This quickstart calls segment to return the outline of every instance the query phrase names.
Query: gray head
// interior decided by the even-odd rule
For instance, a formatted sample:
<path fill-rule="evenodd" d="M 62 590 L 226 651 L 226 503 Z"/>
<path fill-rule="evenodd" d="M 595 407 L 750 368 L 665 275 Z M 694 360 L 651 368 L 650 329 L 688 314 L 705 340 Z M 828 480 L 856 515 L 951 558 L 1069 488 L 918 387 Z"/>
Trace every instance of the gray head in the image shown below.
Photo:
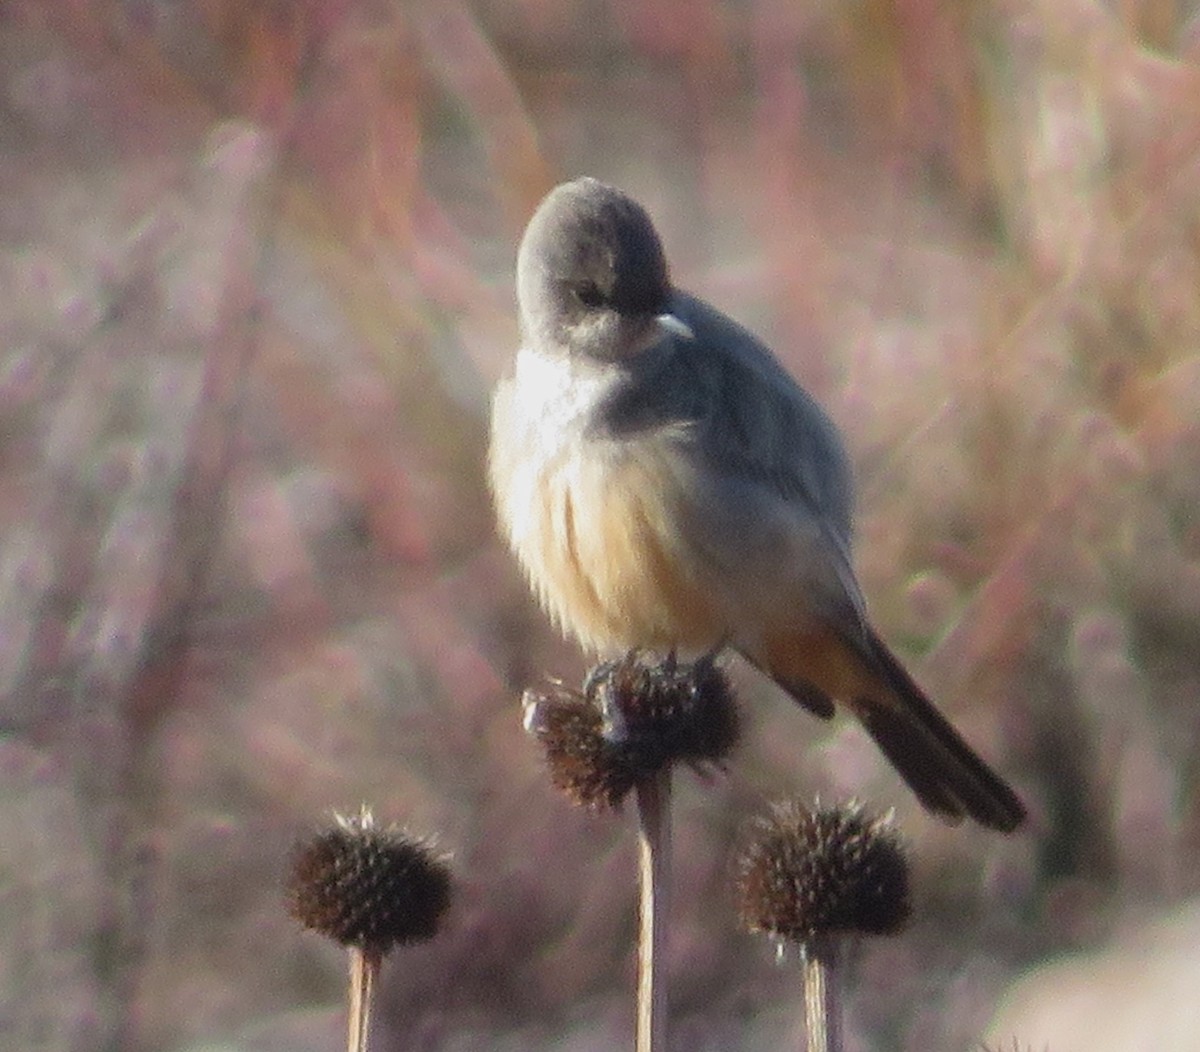
<path fill-rule="evenodd" d="M 586 177 L 558 186 L 544 199 L 528 225 L 517 256 L 517 290 L 523 331 L 527 343 L 542 349 L 559 348 L 571 354 L 613 360 L 634 354 L 656 341 L 675 319 L 666 314 L 671 288 L 661 242 L 646 211 L 628 196 L 594 179 Z"/>

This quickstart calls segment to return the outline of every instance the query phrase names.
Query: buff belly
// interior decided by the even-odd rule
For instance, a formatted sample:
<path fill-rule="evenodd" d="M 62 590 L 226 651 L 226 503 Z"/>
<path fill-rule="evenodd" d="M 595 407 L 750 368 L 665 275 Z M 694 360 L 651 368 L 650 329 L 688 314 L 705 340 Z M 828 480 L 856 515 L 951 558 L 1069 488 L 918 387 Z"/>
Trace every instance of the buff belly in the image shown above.
<path fill-rule="evenodd" d="M 510 540 L 542 604 L 562 629 L 596 652 L 638 647 L 706 649 L 720 643 L 727 629 L 711 589 L 705 586 L 703 566 L 682 527 L 681 480 L 670 471 L 669 458 L 656 458 L 643 448 L 636 456 L 590 451 L 588 455 L 565 456 L 540 466 L 526 491 L 532 500 L 524 513 L 509 516 Z"/>

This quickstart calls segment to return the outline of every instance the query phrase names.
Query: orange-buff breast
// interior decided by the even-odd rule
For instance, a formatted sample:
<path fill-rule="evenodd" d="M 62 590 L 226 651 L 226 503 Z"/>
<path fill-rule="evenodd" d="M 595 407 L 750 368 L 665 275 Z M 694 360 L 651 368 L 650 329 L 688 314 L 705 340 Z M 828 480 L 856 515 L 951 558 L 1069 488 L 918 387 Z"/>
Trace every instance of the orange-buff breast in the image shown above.
<path fill-rule="evenodd" d="M 639 646 L 707 649 L 720 642 L 726 631 L 713 596 L 702 586 L 704 571 L 680 530 L 679 480 L 672 478 L 662 458 L 576 455 L 546 466 L 536 489 L 538 505 L 525 536 L 516 539 L 519 555 L 545 607 L 560 625 L 592 650 L 603 651 Z"/>

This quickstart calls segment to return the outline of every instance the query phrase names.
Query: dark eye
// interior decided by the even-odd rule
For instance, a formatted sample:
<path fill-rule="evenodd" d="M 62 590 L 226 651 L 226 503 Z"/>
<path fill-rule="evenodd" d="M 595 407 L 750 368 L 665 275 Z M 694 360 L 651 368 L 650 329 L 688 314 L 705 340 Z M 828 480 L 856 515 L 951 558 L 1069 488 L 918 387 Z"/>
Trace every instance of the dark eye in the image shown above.
<path fill-rule="evenodd" d="M 603 306 L 606 301 L 604 295 L 598 286 L 594 282 L 588 281 L 575 286 L 574 292 L 580 303 L 589 308 L 595 308 Z"/>

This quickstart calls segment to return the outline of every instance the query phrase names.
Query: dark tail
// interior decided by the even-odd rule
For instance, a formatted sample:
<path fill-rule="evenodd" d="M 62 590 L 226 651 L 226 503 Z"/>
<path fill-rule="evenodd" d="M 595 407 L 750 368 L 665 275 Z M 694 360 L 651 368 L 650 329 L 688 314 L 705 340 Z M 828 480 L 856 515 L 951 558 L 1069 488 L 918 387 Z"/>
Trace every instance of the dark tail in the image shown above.
<path fill-rule="evenodd" d="M 862 692 L 846 702 L 925 808 L 955 822 L 968 815 L 983 826 L 1009 833 L 1022 823 L 1027 811 L 1013 790 L 981 760 L 930 701 L 882 641 L 870 631 L 868 642 L 879 671 L 880 690 Z"/>

